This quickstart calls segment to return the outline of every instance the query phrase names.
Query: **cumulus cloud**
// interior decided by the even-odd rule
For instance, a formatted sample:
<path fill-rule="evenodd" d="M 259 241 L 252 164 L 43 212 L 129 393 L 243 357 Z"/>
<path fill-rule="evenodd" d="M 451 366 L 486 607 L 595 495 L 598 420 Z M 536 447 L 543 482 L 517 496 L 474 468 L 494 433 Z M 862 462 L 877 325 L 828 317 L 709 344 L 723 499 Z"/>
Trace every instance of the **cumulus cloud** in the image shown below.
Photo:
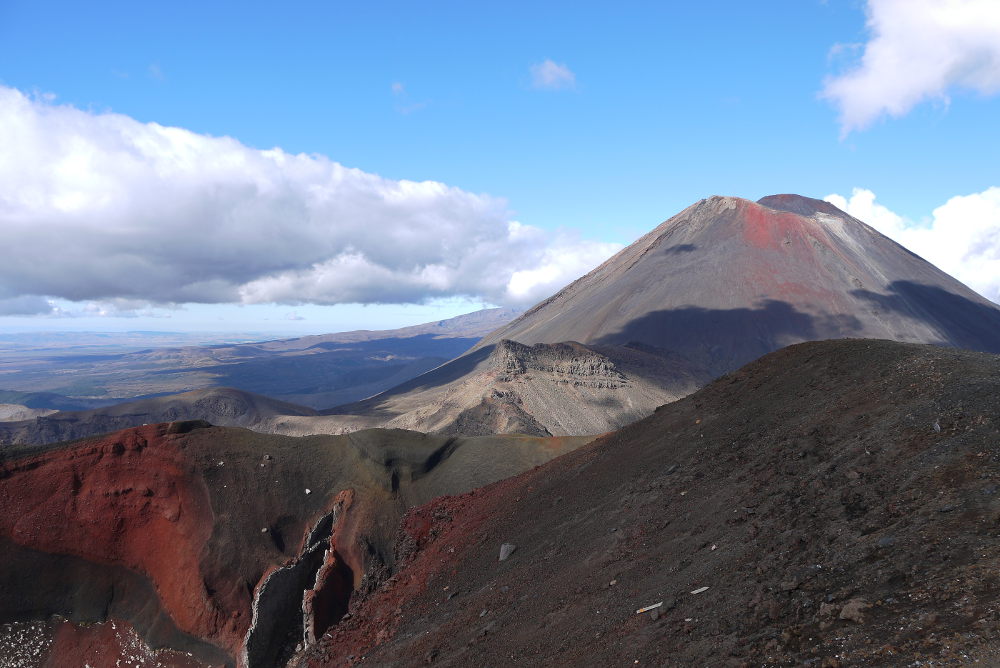
<path fill-rule="evenodd" d="M 1000 303 L 1000 187 L 992 187 L 982 192 L 953 197 L 934 210 L 930 219 L 919 223 L 906 219 L 876 201 L 876 196 L 871 190 L 855 188 L 849 198 L 837 194 L 829 195 L 826 200 L 896 241 L 993 301 Z"/>
<path fill-rule="evenodd" d="M 576 82 L 575 75 L 566 65 L 548 59 L 544 61 L 530 66 L 532 85 L 535 89 L 550 90 L 571 89 L 575 87 Z"/>
<path fill-rule="evenodd" d="M 3 232 L 4 261 L 0 263 L 0 299 L 56 297 L 72 301 L 180 303 L 416 303 L 435 298 L 465 296 L 497 303 L 521 303 L 534 293 L 531 283 L 548 285 L 568 282 L 619 247 L 556 235 L 512 221 L 503 200 L 434 182 L 397 181 L 343 166 L 322 155 L 289 154 L 279 149 L 256 150 L 228 137 L 212 137 L 110 113 L 95 114 L 0 86 L 0 228 Z"/>
<path fill-rule="evenodd" d="M 870 35 L 858 62 L 844 73 L 827 80 L 821 94 L 839 109 L 841 126 L 844 133 L 866 128 L 882 115 L 900 117 L 925 100 L 936 99 L 947 103 L 949 92 L 955 89 L 971 90 L 987 95 L 1000 92 L 1000 3 L 995 0 L 868 0 L 867 27 Z"/>
<path fill-rule="evenodd" d="M 507 284 L 507 293 L 513 301 L 524 303 L 535 303 L 553 294 L 566 285 L 566 276 L 580 277 L 621 249 L 620 244 L 588 242 L 581 242 L 577 237 L 563 234 L 557 237 L 546 246 L 539 261 L 534 266 L 513 272 Z M 534 237 L 537 244 L 541 235 L 538 229 L 514 223 L 512 231 L 512 237 L 529 240 Z"/>

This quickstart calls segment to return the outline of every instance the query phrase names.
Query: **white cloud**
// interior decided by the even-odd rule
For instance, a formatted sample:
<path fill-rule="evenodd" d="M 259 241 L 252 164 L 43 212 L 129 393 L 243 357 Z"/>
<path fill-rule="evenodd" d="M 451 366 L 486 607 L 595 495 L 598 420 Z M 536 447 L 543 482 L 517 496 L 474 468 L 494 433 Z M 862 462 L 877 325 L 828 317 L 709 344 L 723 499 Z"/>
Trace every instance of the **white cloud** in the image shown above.
<path fill-rule="evenodd" d="M 838 108 L 843 133 L 864 129 L 882 115 L 901 117 L 922 101 L 936 99 L 947 103 L 949 92 L 955 89 L 966 89 L 988 95 L 1000 92 L 1000 3 L 996 0 L 868 0 L 867 25 L 870 35 L 859 62 L 845 73 L 827 80 L 821 94 Z"/>
<path fill-rule="evenodd" d="M 227 137 L 212 137 L 110 113 L 94 114 L 0 86 L 0 220 L 5 256 L 0 265 L 0 300 L 44 297 L 106 304 L 157 303 L 420 303 L 429 299 L 466 296 L 495 303 L 523 302 L 531 292 L 522 272 L 553 265 L 545 284 L 568 282 L 617 247 L 561 237 L 512 222 L 503 200 L 434 182 L 397 181 L 343 166 L 321 155 L 288 154 L 279 149 L 256 150 Z M 129 309 L 99 307 L 110 313 Z"/>
<path fill-rule="evenodd" d="M 570 89 L 574 88 L 576 83 L 575 75 L 566 65 L 548 59 L 544 61 L 530 66 L 532 86 L 537 89 L 551 90 Z"/>
<path fill-rule="evenodd" d="M 825 199 L 851 215 L 865 222 L 995 302 L 1000 302 L 1000 187 L 992 187 L 980 193 L 953 197 L 933 211 L 931 220 L 915 224 L 876 202 L 875 194 L 871 190 L 855 188 L 849 198 L 837 194 L 829 195 Z"/>
<path fill-rule="evenodd" d="M 507 293 L 512 299 L 521 303 L 535 303 L 553 294 L 567 284 L 567 277 L 580 277 L 623 248 L 618 244 L 581 241 L 573 237 L 563 237 L 556 239 L 547 246 L 539 261 L 533 267 L 516 271 L 511 276 L 507 286 Z M 523 235 L 529 237 L 536 233 L 520 225 L 511 235 L 516 237 Z"/>

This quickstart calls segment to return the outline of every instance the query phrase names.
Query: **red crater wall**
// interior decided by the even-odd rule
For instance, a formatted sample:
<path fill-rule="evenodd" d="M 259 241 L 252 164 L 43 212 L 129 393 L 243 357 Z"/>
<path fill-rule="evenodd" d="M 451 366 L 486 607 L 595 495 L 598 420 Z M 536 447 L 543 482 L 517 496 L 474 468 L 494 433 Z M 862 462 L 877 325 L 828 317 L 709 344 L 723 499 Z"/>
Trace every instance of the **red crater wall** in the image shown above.
<path fill-rule="evenodd" d="M 205 587 L 198 560 L 213 530 L 213 515 L 207 489 L 201 476 L 161 424 L 126 431 L 0 465 L 0 534 L 20 545 L 43 552 L 77 556 L 101 564 L 120 565 L 147 575 L 152 581 L 164 608 L 182 631 L 234 648 L 242 631 L 212 604 Z"/>

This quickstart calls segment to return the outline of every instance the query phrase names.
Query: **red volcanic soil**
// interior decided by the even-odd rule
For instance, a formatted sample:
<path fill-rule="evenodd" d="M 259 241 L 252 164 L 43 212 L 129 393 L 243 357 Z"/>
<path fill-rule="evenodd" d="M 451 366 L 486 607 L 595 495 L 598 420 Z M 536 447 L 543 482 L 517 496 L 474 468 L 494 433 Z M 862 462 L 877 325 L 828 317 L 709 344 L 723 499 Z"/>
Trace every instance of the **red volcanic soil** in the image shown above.
<path fill-rule="evenodd" d="M 401 525 L 398 570 L 382 587 L 352 602 L 350 614 L 296 664 L 304 666 L 646 665 L 753 666 L 958 665 L 1000 662 L 1000 541 L 1000 358 L 985 354 L 881 341 L 846 340 L 800 344 L 772 354 L 643 420 L 531 471 L 464 495 L 442 498 L 409 512 Z M 497 560 L 503 543 L 517 546 L 507 560 Z"/>
<path fill-rule="evenodd" d="M 778 249 L 783 245 L 791 245 L 791 239 L 793 235 L 797 237 L 805 236 L 801 223 L 802 217 L 792 213 L 776 212 L 762 206 L 753 207 L 748 205 L 743 213 L 743 233 L 746 240 L 758 248 L 767 248 Z"/>

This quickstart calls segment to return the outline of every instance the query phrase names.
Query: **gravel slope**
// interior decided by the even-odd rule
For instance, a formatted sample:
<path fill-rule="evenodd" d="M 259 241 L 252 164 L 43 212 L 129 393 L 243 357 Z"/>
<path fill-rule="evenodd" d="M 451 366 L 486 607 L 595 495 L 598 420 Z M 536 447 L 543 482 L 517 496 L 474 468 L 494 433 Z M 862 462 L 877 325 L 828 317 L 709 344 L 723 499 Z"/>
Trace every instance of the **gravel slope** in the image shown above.
<path fill-rule="evenodd" d="M 1000 611 L 1000 356 L 866 339 L 804 343 L 773 353 L 632 425 L 539 468 L 462 496 L 442 498 L 410 513 L 403 521 L 401 570 L 379 590 L 352 605 L 352 614 L 298 665 L 563 665 L 748 666 L 963 665 L 971 659 L 996 665 Z M 506 561 L 497 561 L 504 542 L 517 547 Z M 636 610 L 662 602 L 661 606 L 639 615 Z"/>

